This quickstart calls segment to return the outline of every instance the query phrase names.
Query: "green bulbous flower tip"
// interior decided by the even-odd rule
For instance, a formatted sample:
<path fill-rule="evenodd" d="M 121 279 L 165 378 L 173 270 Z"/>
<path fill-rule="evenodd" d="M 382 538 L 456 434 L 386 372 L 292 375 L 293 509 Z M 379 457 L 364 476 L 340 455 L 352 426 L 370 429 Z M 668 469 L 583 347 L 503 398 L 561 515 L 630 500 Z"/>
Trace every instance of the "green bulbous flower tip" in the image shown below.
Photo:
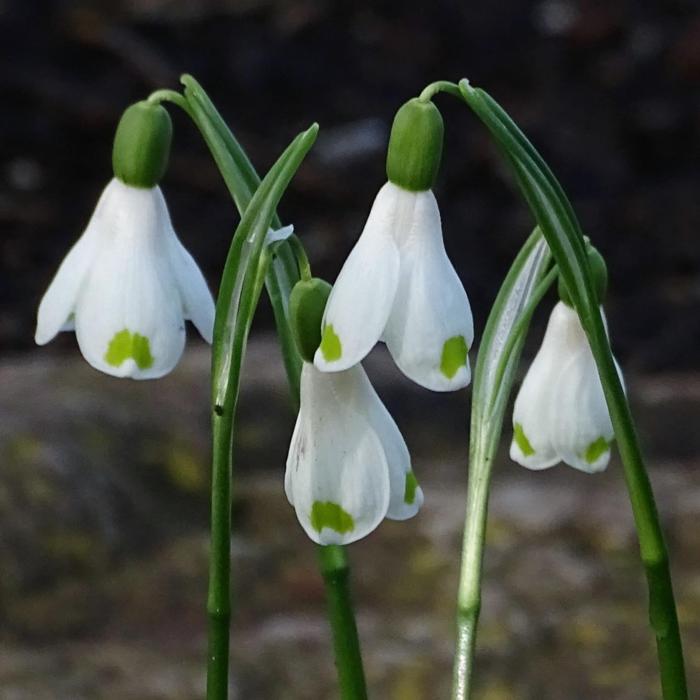
<path fill-rule="evenodd" d="M 594 286 L 599 304 L 603 304 L 607 295 L 608 279 L 607 265 L 603 257 L 595 247 L 586 239 L 586 249 L 589 265 L 593 276 Z M 565 283 L 560 275 L 558 283 L 558 293 L 562 302 L 573 308 L 573 303 Z"/>
<path fill-rule="evenodd" d="M 412 191 L 424 191 L 432 188 L 438 173 L 442 154 L 444 129 L 442 116 L 436 106 L 430 101 L 421 101 L 417 98 L 413 98 L 404 104 L 397 112 L 392 127 L 387 156 L 386 168 L 389 181 L 405 189 Z"/>
<path fill-rule="evenodd" d="M 127 108 L 120 119 L 115 135 L 112 158 L 114 175 L 127 185 L 143 188 L 152 188 L 160 182 L 168 164 L 172 134 L 172 124 L 168 111 L 161 105 L 141 100 Z"/>
<path fill-rule="evenodd" d="M 319 278 L 310 278 L 312 279 L 299 281 L 293 288 L 289 298 L 289 320 L 293 336 L 302 359 L 307 362 L 313 362 L 314 355 L 321 342 L 322 333 L 321 326 L 324 312 L 331 289 L 331 285 Z"/>

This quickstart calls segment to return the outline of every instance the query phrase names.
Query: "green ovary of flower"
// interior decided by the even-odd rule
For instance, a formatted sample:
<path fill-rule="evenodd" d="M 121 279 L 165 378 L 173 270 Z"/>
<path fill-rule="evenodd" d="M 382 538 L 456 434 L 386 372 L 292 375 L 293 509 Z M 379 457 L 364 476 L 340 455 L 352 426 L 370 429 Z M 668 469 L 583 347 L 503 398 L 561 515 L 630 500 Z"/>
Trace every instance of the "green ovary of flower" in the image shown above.
<path fill-rule="evenodd" d="M 514 440 L 524 456 L 527 457 L 534 455 L 535 451 L 525 433 L 521 424 L 517 422 L 514 426 Z"/>
<path fill-rule="evenodd" d="M 344 534 L 350 532 L 354 529 L 354 518 L 348 513 L 338 504 L 330 501 L 323 502 L 319 501 L 315 501 L 312 506 L 311 517 L 311 523 L 313 528 L 320 533 L 323 528 L 328 528 L 340 534 Z"/>
<path fill-rule="evenodd" d="M 133 359 L 139 369 L 143 370 L 149 368 L 153 365 L 154 359 L 150 351 L 150 345 L 148 337 L 135 333 L 130 332 L 128 329 L 123 329 L 115 334 L 109 344 L 104 359 L 111 366 L 118 367 L 129 358 Z"/>
<path fill-rule="evenodd" d="M 341 358 L 342 354 L 342 345 L 340 339 L 334 330 L 332 325 L 330 323 L 324 327 L 320 348 L 321 351 L 325 360 L 329 362 L 335 361 Z"/>
<path fill-rule="evenodd" d="M 601 436 L 588 446 L 584 454 L 585 460 L 590 464 L 594 463 L 604 454 L 610 449 L 612 443 Z"/>

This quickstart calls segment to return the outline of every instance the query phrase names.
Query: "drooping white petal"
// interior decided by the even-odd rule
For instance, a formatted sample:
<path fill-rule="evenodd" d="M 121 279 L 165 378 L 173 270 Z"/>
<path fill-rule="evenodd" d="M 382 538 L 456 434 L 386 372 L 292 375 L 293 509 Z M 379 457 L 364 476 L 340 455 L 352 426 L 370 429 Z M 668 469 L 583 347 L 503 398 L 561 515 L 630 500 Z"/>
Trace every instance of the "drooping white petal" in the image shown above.
<path fill-rule="evenodd" d="M 411 379 L 422 386 L 435 391 L 450 391 L 462 388 L 469 384 L 471 377 L 467 353 L 474 339 L 473 320 L 469 302 L 464 288 L 445 251 L 440 216 L 436 200 L 431 191 L 413 193 L 401 189 L 400 198 L 412 204 L 413 215 L 394 231 L 400 254 L 400 274 L 399 285 L 384 334 L 384 340 L 398 367 Z"/>
<path fill-rule="evenodd" d="M 513 416 L 514 435 L 509 454 L 513 460 L 530 469 L 543 469 L 552 466 L 562 460 L 555 447 L 553 436 L 555 406 L 559 405 L 555 399 L 562 373 L 568 364 L 581 350 L 581 330 L 575 312 L 561 302 L 552 310 L 542 344 L 526 375 L 515 402 Z M 587 342 L 584 334 L 582 342 Z"/>
<path fill-rule="evenodd" d="M 100 218 L 100 244 L 77 300 L 75 314 L 75 329 L 81 352 L 92 366 L 111 375 L 139 379 L 156 378 L 170 372 L 180 358 L 185 343 L 185 333 L 181 297 L 171 266 L 170 255 L 172 231 L 160 189 L 137 189 L 114 180 L 108 185 L 109 197 L 105 199 Z"/>
<path fill-rule="evenodd" d="M 311 363 L 304 363 L 301 379 L 301 406 L 287 462 L 286 488 L 301 524 L 311 539 L 320 544 L 347 544 L 363 537 L 373 530 L 386 515 L 390 496 L 389 470 L 385 453 L 380 439 L 361 409 L 358 390 L 362 392 L 363 370 L 358 366 L 345 372 L 326 374 L 319 372 Z"/>
<path fill-rule="evenodd" d="M 172 268 L 180 294 L 184 318 L 191 321 L 207 343 L 212 343 L 215 309 L 215 304 L 205 279 L 197 264 L 191 255 L 178 240 L 174 231 L 172 231 L 171 250 L 171 262 Z"/>
<path fill-rule="evenodd" d="M 399 254 L 391 232 L 400 223 L 405 212 L 396 195 L 396 187 L 388 183 L 378 192 L 361 236 L 346 261 L 333 287 L 324 313 L 322 342 L 314 357 L 315 364 L 321 371 L 338 371 L 347 369 L 361 361 L 378 341 L 382 334 L 394 300 L 399 276 Z"/>
<path fill-rule="evenodd" d="M 560 461 L 552 443 L 551 439 L 553 391 L 557 373 L 559 369 L 555 352 L 548 352 L 544 342 L 528 371 L 515 401 L 513 415 L 513 437 L 510 448 L 510 457 L 521 465 L 534 470 L 544 469 L 552 466 Z"/>
<path fill-rule="evenodd" d="M 600 379 L 593 355 L 578 318 L 572 310 L 567 307 L 571 324 L 579 334 L 580 349 L 569 361 L 561 374 L 553 410 L 554 418 L 552 435 L 554 446 L 562 461 L 579 470 L 592 473 L 604 470 L 609 463 L 611 446 L 614 436 L 614 432 Z M 617 371 L 622 381 L 622 375 L 616 362 Z"/>
<path fill-rule="evenodd" d="M 606 469 L 610 456 L 610 447 L 614 434 L 597 369 L 590 351 L 587 346 L 569 363 L 562 375 L 555 399 L 553 429 L 552 434 L 555 448 L 562 461 L 580 470 L 591 473 Z"/>
<path fill-rule="evenodd" d="M 74 330 L 74 322 L 71 317 L 74 312 L 78 295 L 87 275 L 100 239 L 100 231 L 102 224 L 102 213 L 105 199 L 109 197 L 110 185 L 103 193 L 84 232 L 65 257 L 43 297 L 38 310 L 35 342 L 40 345 L 44 345 L 54 338 L 59 331 Z"/>
<path fill-rule="evenodd" d="M 363 369 L 359 366 L 361 379 L 357 387 L 358 399 L 373 428 L 377 432 L 383 447 L 389 468 L 390 486 L 390 500 L 386 517 L 395 520 L 404 520 L 414 516 L 420 509 L 424 500 L 424 494 L 412 470 L 410 454 L 403 437 L 398 427 L 376 392 Z"/>

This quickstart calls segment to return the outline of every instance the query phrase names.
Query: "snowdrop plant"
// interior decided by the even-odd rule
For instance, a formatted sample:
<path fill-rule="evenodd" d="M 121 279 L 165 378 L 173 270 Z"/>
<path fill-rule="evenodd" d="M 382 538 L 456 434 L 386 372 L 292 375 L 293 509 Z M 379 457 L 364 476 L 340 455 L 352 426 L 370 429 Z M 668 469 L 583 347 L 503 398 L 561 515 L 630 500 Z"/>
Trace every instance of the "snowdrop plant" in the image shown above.
<path fill-rule="evenodd" d="M 383 340 L 400 370 L 416 383 L 435 391 L 452 391 L 468 386 L 471 377 L 468 355 L 474 336 L 472 315 L 467 295 L 445 251 L 439 210 L 432 188 L 439 169 L 443 143 L 443 119 L 432 101 L 414 98 L 399 108 L 393 123 L 387 156 L 387 182 L 378 192 L 361 236 L 346 261 L 333 287 L 323 320 L 322 341 L 313 359 L 317 368 L 325 372 L 344 371 L 360 362 L 379 340 Z"/>
<path fill-rule="evenodd" d="M 209 562 L 207 700 L 227 700 L 229 693 L 229 631 L 231 612 L 231 494 L 234 460 L 233 433 L 248 333 L 264 285 L 269 293 L 297 419 L 287 459 L 284 487 L 303 529 L 318 546 L 342 700 L 366 700 L 367 692 L 349 585 L 349 566 L 344 546 L 372 532 L 385 517 L 401 520 L 416 515 L 424 500 L 404 440 L 359 363 L 381 339 L 404 374 L 422 386 L 439 392 L 462 388 L 471 382 L 468 354 L 475 335 L 467 295 L 445 252 L 439 213 L 432 189 L 442 156 L 443 123 L 432 97 L 444 91 L 462 100 L 477 114 L 505 155 L 537 225 L 512 264 L 490 312 L 476 360 L 472 395 L 468 493 L 457 605 L 453 700 L 471 698 L 489 487 L 510 393 L 531 317 L 557 276 L 561 301 L 554 308 L 542 346 L 515 401 L 512 457 L 529 468 L 545 468 L 561 460 L 591 473 L 607 466 L 613 435 L 618 443 L 649 587 L 651 625 L 656 639 L 664 700 L 687 699 L 683 656 L 665 543 L 620 374 L 612 354 L 601 305 L 606 280 L 603 260 L 588 248 L 567 196 L 537 151 L 497 103 L 467 82 L 435 82 L 398 111 L 392 128 L 387 159 L 387 181 L 377 196 L 364 230 L 333 287 L 311 276 L 309 261 L 300 241 L 282 229 L 275 209 L 317 135 L 317 124 L 296 136 L 262 180 L 202 87 L 190 76 L 183 76 L 184 91 L 160 90 L 126 111 L 116 133 L 113 162 L 115 178 L 105 190 L 86 230 L 62 264 L 40 306 L 36 339 L 41 345 L 63 329 L 74 329 L 82 352 L 93 366 L 110 374 L 140 378 L 160 377 L 174 367 L 184 347 L 184 319 L 191 319 L 206 340 L 212 340 L 212 441 L 211 542 Z M 172 134 L 164 101 L 181 107 L 202 134 L 242 218 L 232 238 L 215 306 L 200 272 L 175 235 L 158 185 L 166 166 Z"/>
<path fill-rule="evenodd" d="M 114 176 L 103 192 L 86 229 L 61 264 L 39 306 L 35 340 L 40 345 L 47 343 L 61 330 L 75 331 L 81 353 L 93 367 L 110 375 L 138 379 L 158 378 L 170 372 L 180 359 L 185 343 L 185 320 L 191 320 L 207 342 L 211 344 L 214 318 L 214 302 L 201 271 L 175 234 L 164 198 L 158 185 L 167 167 L 171 137 L 171 118 L 162 106 L 144 101 L 133 105 L 124 112 L 116 132 L 113 153 Z"/>
<path fill-rule="evenodd" d="M 321 341 L 321 320 L 331 286 L 317 278 L 299 281 L 292 291 L 289 303 L 290 324 L 304 363 L 301 374 L 300 408 L 287 459 L 285 482 L 286 497 L 294 507 L 300 523 L 311 539 L 319 544 L 349 544 L 369 534 L 385 518 L 404 520 L 416 514 L 423 503 L 423 493 L 414 475 L 408 450 L 398 427 L 381 401 L 360 364 L 339 372 L 323 373 L 314 366 L 313 357 Z"/>

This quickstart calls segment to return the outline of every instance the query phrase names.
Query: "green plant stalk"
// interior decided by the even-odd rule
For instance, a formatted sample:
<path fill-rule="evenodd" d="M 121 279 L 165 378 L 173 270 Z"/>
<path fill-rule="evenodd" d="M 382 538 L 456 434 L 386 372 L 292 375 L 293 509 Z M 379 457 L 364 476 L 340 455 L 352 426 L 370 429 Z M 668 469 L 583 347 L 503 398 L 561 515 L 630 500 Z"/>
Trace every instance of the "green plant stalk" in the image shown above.
<path fill-rule="evenodd" d="M 540 233 L 536 230 L 520 251 L 502 285 L 486 325 L 476 364 L 473 389 L 468 492 L 458 594 L 457 637 L 453 677 L 453 699 L 466 700 L 471 694 L 477 628 L 481 602 L 482 566 L 492 465 L 499 444 L 504 416 L 520 355 L 532 314 L 558 273 L 555 268 L 544 274 L 551 259 Z"/>
<path fill-rule="evenodd" d="M 463 98 L 491 132 L 513 169 L 522 192 L 549 245 L 585 330 L 599 372 L 623 464 L 624 474 L 637 532 L 642 562 L 645 569 L 649 595 L 649 621 L 656 639 L 662 690 L 665 700 L 686 700 L 688 696 L 681 639 L 670 572 L 669 559 L 650 481 L 646 470 L 630 408 L 617 371 L 595 293 L 593 280 L 586 255 L 581 229 L 568 199 L 551 171 L 528 140 L 501 107 L 484 91 L 471 87 L 467 81 L 460 81 Z"/>
<path fill-rule="evenodd" d="M 337 546 L 328 547 L 318 546 L 318 557 L 326 591 L 341 696 L 342 700 L 363 700 L 366 696 L 365 681 L 359 641 L 349 587 L 349 565 L 344 548 Z M 251 162 L 203 89 L 192 76 L 185 75 L 182 79 L 185 89 L 184 106 L 174 99 L 190 116 L 201 133 L 217 164 L 227 187 L 241 215 L 245 212 L 260 183 L 260 179 Z M 310 276 L 309 262 L 299 238 L 292 236 L 289 240 L 275 245 L 272 253 L 264 252 L 259 272 L 265 276 L 265 282 L 273 311 L 292 400 L 297 411 L 299 406 L 299 388 L 302 362 L 293 339 L 287 316 L 287 301 L 292 288 L 299 279 Z M 275 213 L 272 222 L 273 228 L 280 228 L 282 224 Z M 219 627 L 226 627 L 227 642 L 229 622 L 227 618 Z M 215 432 L 214 439 L 224 439 Z M 161 98 L 162 91 L 155 94 Z M 169 94 L 162 99 L 171 99 Z"/>
<path fill-rule="evenodd" d="M 325 585 L 329 620 L 332 631 L 341 700 L 366 700 L 367 696 L 366 684 L 353 606 L 351 600 L 349 581 L 350 571 L 346 553 L 344 547 L 337 545 L 322 546 L 318 545 L 317 549 L 320 566 Z"/>
<path fill-rule="evenodd" d="M 274 165 L 254 195 L 234 235 L 227 258 L 217 300 L 212 353 L 213 454 L 212 465 L 211 538 L 209 585 L 207 604 L 209 619 L 207 686 L 207 700 L 226 700 L 228 696 L 229 635 L 230 615 L 230 550 L 233 428 L 240 384 L 241 371 L 249 330 L 261 290 L 260 269 L 267 232 L 276 207 L 290 180 L 314 141 L 319 127 L 315 125 L 294 140 Z"/>

